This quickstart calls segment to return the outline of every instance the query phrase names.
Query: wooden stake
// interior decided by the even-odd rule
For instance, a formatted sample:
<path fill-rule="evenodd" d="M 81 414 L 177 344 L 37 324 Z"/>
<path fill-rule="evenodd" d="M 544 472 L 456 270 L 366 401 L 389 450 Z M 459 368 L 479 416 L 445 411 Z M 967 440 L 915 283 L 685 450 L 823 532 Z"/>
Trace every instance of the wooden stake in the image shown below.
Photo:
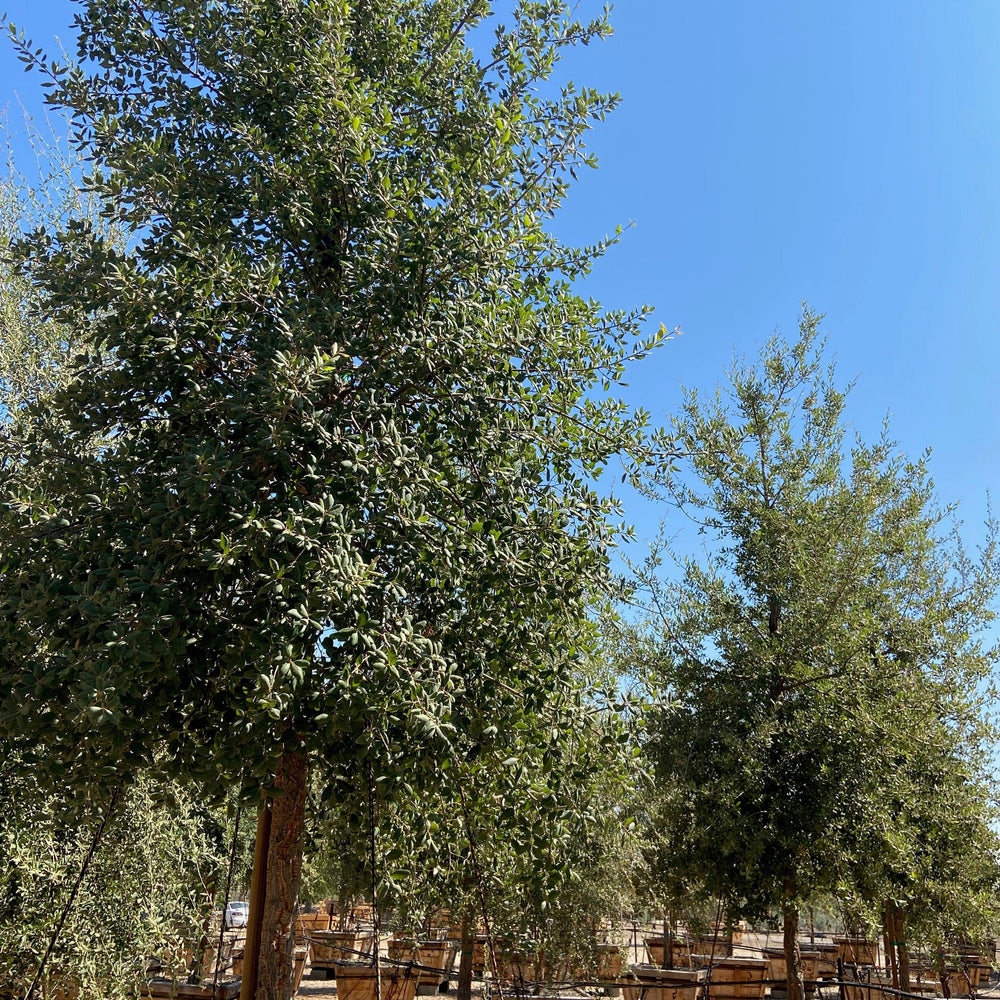
<path fill-rule="evenodd" d="M 257 988 L 259 958 L 261 949 L 266 883 L 268 850 L 271 830 L 271 812 L 270 803 L 266 803 L 259 809 L 258 816 L 250 896 L 240 1000 L 254 1000 Z"/>

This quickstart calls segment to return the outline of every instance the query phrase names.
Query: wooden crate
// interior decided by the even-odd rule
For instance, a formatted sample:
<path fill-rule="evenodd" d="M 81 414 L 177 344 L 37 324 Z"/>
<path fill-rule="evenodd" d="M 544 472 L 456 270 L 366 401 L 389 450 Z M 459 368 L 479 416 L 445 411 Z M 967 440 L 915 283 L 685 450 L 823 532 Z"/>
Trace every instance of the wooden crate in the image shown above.
<path fill-rule="evenodd" d="M 889 1000 L 889 997 L 877 988 L 882 986 L 892 988 L 892 978 L 870 968 L 866 968 L 854 979 L 850 970 L 845 970 L 845 994 L 846 1000 Z"/>
<path fill-rule="evenodd" d="M 708 993 L 710 1000 L 762 1000 L 766 987 L 768 963 L 765 959 L 735 958 L 726 958 L 710 969 Z"/>
<path fill-rule="evenodd" d="M 631 968 L 632 977 L 621 982 L 624 1000 L 697 1000 L 705 982 L 706 974 L 705 970 L 664 969 L 651 965 L 636 965 Z"/>
<path fill-rule="evenodd" d="M 328 931 L 315 931 L 310 937 L 309 947 L 311 964 L 315 968 L 333 968 L 335 963 L 351 962 L 371 953 L 374 941 L 374 936 L 351 931 Z"/>
<path fill-rule="evenodd" d="M 857 937 L 845 937 L 833 937 L 838 950 L 838 956 L 845 965 L 855 965 L 878 966 L 878 948 L 877 944 L 866 939 Z"/>
<path fill-rule="evenodd" d="M 334 964 L 338 1000 L 375 1000 L 376 996 L 374 966 L 339 963 Z M 416 989 L 416 978 L 408 966 L 381 966 L 380 984 L 382 1000 L 414 1000 Z"/>
<path fill-rule="evenodd" d="M 818 961 L 818 975 L 822 977 L 835 978 L 837 974 L 837 960 L 839 952 L 838 946 L 834 943 L 822 943 L 815 945 L 813 950 L 819 956 Z"/>
<path fill-rule="evenodd" d="M 764 957 L 768 963 L 767 979 L 773 981 L 787 981 L 787 965 L 783 948 L 779 949 L 762 948 Z M 817 980 L 819 975 L 820 952 L 800 950 L 800 964 L 802 971 L 803 979 L 808 982 Z"/>

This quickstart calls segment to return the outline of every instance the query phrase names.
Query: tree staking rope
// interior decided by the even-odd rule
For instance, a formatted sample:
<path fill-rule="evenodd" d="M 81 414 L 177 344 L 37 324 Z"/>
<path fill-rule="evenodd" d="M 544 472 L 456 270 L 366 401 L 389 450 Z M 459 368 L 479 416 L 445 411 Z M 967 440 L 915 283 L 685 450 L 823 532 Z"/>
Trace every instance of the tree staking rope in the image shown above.
<path fill-rule="evenodd" d="M 216 999 L 217 993 L 218 981 L 224 941 L 225 924 L 231 888 L 232 878 L 237 848 L 242 809 L 242 805 L 238 805 L 236 810 L 234 831 L 230 855 L 219 936 L 215 960 L 215 967 L 212 992 L 212 1000 Z"/>
<path fill-rule="evenodd" d="M 477 883 L 486 935 L 486 943 L 488 951 L 498 998 L 504 1000 L 501 986 L 497 961 L 494 948 L 482 875 L 478 862 L 474 838 L 470 822 L 464 788 L 460 785 L 459 790 L 462 807 L 463 817 L 470 848 L 470 853 Z"/>
<path fill-rule="evenodd" d="M 107 824 L 119 798 L 121 786 L 117 785 L 114 789 L 100 824 L 94 836 L 58 922 L 54 929 L 25 999 L 33 1000 L 48 960 L 58 940 L 66 920 L 84 880 L 86 873 L 100 842 Z"/>

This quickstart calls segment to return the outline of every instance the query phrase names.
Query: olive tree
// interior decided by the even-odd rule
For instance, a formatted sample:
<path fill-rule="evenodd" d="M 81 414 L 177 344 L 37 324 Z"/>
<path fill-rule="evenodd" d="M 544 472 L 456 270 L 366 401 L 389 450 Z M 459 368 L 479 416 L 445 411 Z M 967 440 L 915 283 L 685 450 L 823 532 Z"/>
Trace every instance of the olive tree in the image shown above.
<path fill-rule="evenodd" d="M 205 808 L 196 795 L 176 785 L 166 788 L 140 776 L 121 797 L 112 823 L 99 813 L 76 812 L 76 823 L 67 823 L 68 806 L 64 797 L 43 792 L 8 759 L 0 770 L 4 785 L 0 794 L 0 995 L 25 997 L 33 987 L 48 995 L 63 993 L 98 998 L 133 996 L 146 975 L 146 962 L 156 958 L 181 979 L 189 976 L 192 959 L 201 960 L 206 943 L 214 955 L 217 941 L 208 940 L 212 910 L 225 894 L 234 830 L 224 811 Z M 39 966 L 42 954 L 49 957 L 44 969 Z"/>

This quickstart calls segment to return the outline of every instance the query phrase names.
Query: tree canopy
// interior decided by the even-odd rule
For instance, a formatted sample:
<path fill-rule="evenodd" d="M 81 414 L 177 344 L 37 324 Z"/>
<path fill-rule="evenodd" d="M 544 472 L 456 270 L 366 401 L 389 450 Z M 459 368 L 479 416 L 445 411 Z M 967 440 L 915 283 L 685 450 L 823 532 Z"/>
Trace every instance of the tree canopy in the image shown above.
<path fill-rule="evenodd" d="M 64 384 L 20 412 L 0 464 L 0 739 L 50 784 L 106 796 L 140 770 L 193 780 L 207 796 L 270 794 L 285 821 L 299 826 L 309 763 L 357 787 L 374 774 L 400 789 L 456 755 L 485 760 L 502 723 L 571 689 L 574 657 L 588 648 L 587 603 L 607 578 L 606 548 L 617 532 L 618 507 L 594 486 L 610 456 L 637 451 L 645 418 L 603 392 L 661 338 L 641 333 L 645 310 L 607 313 L 573 288 L 613 238 L 586 248 L 566 247 L 546 231 L 577 168 L 592 163 L 583 136 L 618 100 L 552 78 L 562 51 L 608 33 L 607 17 L 579 23 L 564 2 L 520 2 L 489 42 L 490 4 L 481 0 L 237 0 L 87 0 L 76 17 L 76 61 L 55 63 L 14 34 L 25 62 L 45 75 L 50 105 L 69 114 L 75 146 L 93 165 L 85 183 L 124 239 L 114 240 L 85 217 L 38 229 L 16 242 L 13 257 L 30 287 L 31 321 L 72 331 L 77 349 Z M 291 911 L 286 900 L 278 923 L 287 943 Z"/>
<path fill-rule="evenodd" d="M 605 20 L 586 25 L 567 20 L 564 4 L 522 3 L 487 55 L 472 52 L 466 36 L 490 5 L 452 2 L 90 3 L 77 15 L 78 63 L 64 66 L 28 55 L 48 76 L 49 102 L 71 114 L 75 140 L 95 161 L 89 183 L 129 237 L 120 247 L 82 219 L 19 244 L 43 321 L 63 323 L 86 338 L 69 385 L 29 414 L 25 457 L 44 482 L 4 475 L 2 731 L 40 748 L 38 759 L 64 782 L 116 776 L 156 758 L 207 783 L 268 784 L 274 756 L 287 746 L 355 757 L 373 721 L 396 728 L 395 746 L 448 738 L 462 703 L 485 703 L 508 683 L 528 693 L 551 685 L 537 654 L 568 640 L 564 625 L 602 571 L 614 508 L 591 485 L 610 454 L 634 445 L 637 424 L 616 401 L 596 402 L 586 393 L 601 379 L 621 376 L 640 314 L 606 314 L 571 288 L 602 248 L 564 248 L 543 229 L 566 191 L 566 174 L 584 162 L 583 132 L 616 101 L 569 85 L 551 99 L 536 93 L 564 46 L 605 34 Z M 80 445 L 96 436 L 106 442 L 96 461 Z"/>
<path fill-rule="evenodd" d="M 818 315 L 805 311 L 796 340 L 772 339 L 756 363 L 736 363 L 727 389 L 707 399 L 690 390 L 669 434 L 680 459 L 653 478 L 650 489 L 685 512 L 710 540 L 706 556 L 680 556 L 680 580 L 661 579 L 655 555 L 641 573 L 653 612 L 639 652 L 660 699 L 649 720 L 648 749 L 658 773 L 675 877 L 725 900 L 733 910 L 754 916 L 783 911 L 792 939 L 800 905 L 823 895 L 869 888 L 885 852 L 871 850 L 880 830 L 911 860 L 919 852 L 902 827 L 885 831 L 891 803 L 938 795 L 931 776 L 942 767 L 978 775 L 985 727 L 979 689 L 991 660 L 978 635 L 990 621 L 999 568 L 992 529 L 978 560 L 965 554 L 949 511 L 936 505 L 926 457 L 907 460 L 886 434 L 872 444 L 849 440 L 844 418 L 846 395 L 824 355 Z M 966 797 L 980 797 L 979 784 L 957 782 Z M 937 758 L 936 770 L 916 764 Z"/>

